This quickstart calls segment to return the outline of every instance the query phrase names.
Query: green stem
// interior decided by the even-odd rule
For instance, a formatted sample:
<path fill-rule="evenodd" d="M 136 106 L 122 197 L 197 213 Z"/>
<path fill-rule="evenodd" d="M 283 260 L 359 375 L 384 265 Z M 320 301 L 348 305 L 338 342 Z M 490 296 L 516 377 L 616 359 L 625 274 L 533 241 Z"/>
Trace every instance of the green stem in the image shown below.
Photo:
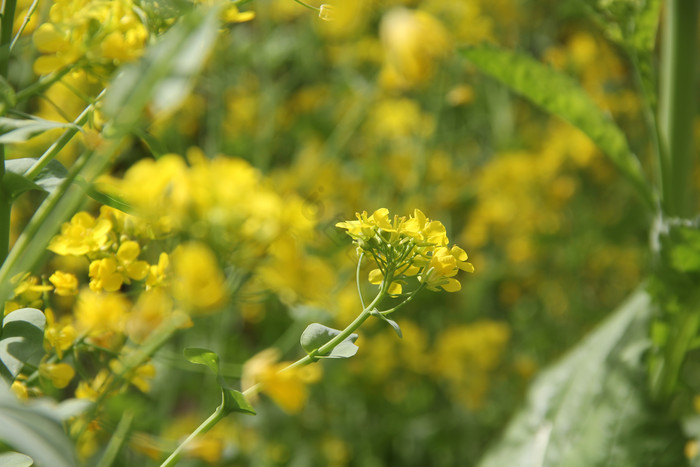
<path fill-rule="evenodd" d="M 228 414 L 227 413 L 224 407 L 225 405 L 222 394 L 222 402 L 210 416 L 185 439 L 161 465 L 161 467 L 167 467 L 175 465 L 177 462 L 181 453 L 187 445 L 196 437 L 207 432 Z"/>
<path fill-rule="evenodd" d="M 97 467 L 109 467 L 113 465 L 121 448 L 123 445 L 134 418 L 134 413 L 131 411 L 127 411 L 123 414 L 115 432 L 109 442 L 102 457 L 96 466 Z"/>
<path fill-rule="evenodd" d="M 12 198 L 5 188 L 4 182 L 5 166 L 5 149 L 4 145 L 0 145 L 0 264 L 3 264 L 9 252 L 9 242 L 11 226 L 11 216 Z M 12 36 L 14 18 L 16 6 L 16 0 L 5 0 L 0 25 L 0 75 L 4 78 L 8 77 L 10 55 L 9 53 Z"/>
<path fill-rule="evenodd" d="M 379 292 L 369 305 L 365 307 L 355 320 L 336 336 L 318 349 L 311 355 L 307 355 L 289 365 L 281 370 L 280 373 L 316 362 L 319 356 L 327 355 L 340 343 L 346 339 L 366 321 L 371 316 L 371 312 L 381 301 L 386 296 L 388 289 L 393 277 L 392 272 L 384 278 Z M 187 437 L 166 460 L 160 467 L 166 467 L 174 465 L 185 446 L 200 434 L 205 433 L 228 414 L 225 409 L 225 400 L 222 400 L 222 404 L 215 410 L 215 412 Z M 257 393 L 263 388 L 262 384 L 258 383 L 245 390 L 242 394 L 247 397 Z"/>
<path fill-rule="evenodd" d="M 73 126 L 69 127 L 39 158 L 23 175 L 30 180 L 34 180 L 45 166 L 58 155 L 58 154 L 65 146 L 78 132 L 80 127 L 87 123 L 90 113 L 96 108 L 94 103 L 87 106 L 73 122 Z M 96 103 L 101 98 L 105 91 L 103 90 L 95 99 Z"/>
<path fill-rule="evenodd" d="M 315 7 L 304 2 L 300 0 L 292 0 L 299 4 L 307 8 L 317 12 L 320 12 L 320 8 Z"/>
<path fill-rule="evenodd" d="M 666 11 L 664 17 L 660 79 L 660 102 L 659 117 L 662 142 L 665 146 L 664 159 L 661 164 L 663 185 L 663 208 L 669 216 L 689 217 L 693 211 L 693 200 L 691 190 L 691 178 L 693 170 L 693 126 L 695 115 L 695 86 L 696 64 L 698 52 L 697 38 L 698 0 L 669 0 L 666 4 Z"/>

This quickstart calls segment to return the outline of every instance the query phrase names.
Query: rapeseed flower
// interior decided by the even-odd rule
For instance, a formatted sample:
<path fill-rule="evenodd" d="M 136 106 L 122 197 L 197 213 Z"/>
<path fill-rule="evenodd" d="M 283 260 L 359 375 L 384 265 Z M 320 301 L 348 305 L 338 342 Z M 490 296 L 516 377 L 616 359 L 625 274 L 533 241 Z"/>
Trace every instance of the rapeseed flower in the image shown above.
<path fill-rule="evenodd" d="M 109 235 L 113 225 L 107 219 L 101 219 L 97 220 L 89 214 L 85 212 L 79 212 L 72 217 L 71 221 L 63 224 L 60 234 L 52 238 L 47 248 L 51 251 L 59 255 L 75 255 L 80 256 L 99 251 L 105 248 L 110 244 L 111 240 Z"/>
<path fill-rule="evenodd" d="M 346 229 L 357 245 L 358 251 L 365 254 L 375 262 L 378 268 L 369 272 L 369 281 L 373 284 L 382 284 L 387 276 L 391 281 L 388 287 L 388 293 L 392 295 L 401 295 L 406 278 L 416 277 L 421 285 L 425 285 L 429 290 L 444 290 L 452 293 L 460 290 L 461 284 L 454 277 L 460 269 L 469 272 L 474 272 L 473 265 L 467 261 L 468 257 L 465 251 L 456 245 L 448 248 L 449 240 L 444 226 L 441 222 L 428 219 L 421 210 L 415 209 L 413 215 L 408 218 L 395 216 L 390 220 L 388 208 L 380 208 L 370 215 L 366 212 L 357 213 L 357 220 L 337 223 L 337 227 Z"/>

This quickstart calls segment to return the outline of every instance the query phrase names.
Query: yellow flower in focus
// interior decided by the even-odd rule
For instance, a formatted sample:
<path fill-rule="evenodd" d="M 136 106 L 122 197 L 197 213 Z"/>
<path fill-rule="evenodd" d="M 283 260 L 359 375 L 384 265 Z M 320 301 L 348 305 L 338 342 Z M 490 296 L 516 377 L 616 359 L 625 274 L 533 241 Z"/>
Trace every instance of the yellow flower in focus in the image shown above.
<path fill-rule="evenodd" d="M 129 284 L 131 279 L 138 280 L 144 279 L 149 273 L 150 267 L 147 262 L 136 260 L 140 253 L 140 247 L 136 241 L 125 241 L 119 247 L 115 256 L 92 261 L 89 270 L 89 276 L 91 277 L 90 288 L 97 292 L 104 290 L 110 292 L 114 292 L 119 290 L 123 283 Z"/>
<path fill-rule="evenodd" d="M 226 298 L 226 291 L 225 278 L 219 267 L 218 262 L 213 252 L 205 245 L 201 243 L 192 242 L 179 245 L 172 255 L 174 276 L 173 281 L 174 296 L 186 306 L 196 310 L 204 310 L 214 308 L 222 304 Z"/>
<path fill-rule="evenodd" d="M 428 273 L 425 279 L 428 290 L 438 290 L 438 286 L 448 292 L 458 292 L 461 288 L 461 284 L 457 280 L 453 278 L 459 270 L 470 272 L 474 272 L 474 268 L 472 264 L 467 261 L 468 257 L 465 251 L 456 245 L 450 249 L 442 247 L 434 251 L 428 266 Z"/>
<path fill-rule="evenodd" d="M 65 363 L 45 363 L 39 365 L 39 373 L 41 377 L 49 379 L 56 388 L 60 389 L 64 388 L 68 385 L 75 375 L 75 370 L 69 365 Z"/>
<path fill-rule="evenodd" d="M 403 8 L 398 8 L 389 11 L 382 20 L 380 27 L 380 34 L 385 52 L 385 62 L 381 79 L 388 88 L 410 88 L 423 84 L 430 79 L 437 59 L 447 54 L 451 47 L 447 31 L 439 21 L 425 12 L 410 10 Z"/>
<path fill-rule="evenodd" d="M 91 279 L 89 286 L 93 291 L 98 292 L 104 290 L 108 292 L 115 292 L 119 290 L 123 283 L 123 277 L 121 273 L 117 271 L 117 260 L 113 257 L 109 257 L 98 260 L 92 261 L 89 268 L 89 275 Z"/>
<path fill-rule="evenodd" d="M 108 246 L 110 240 L 109 235 L 113 225 L 106 219 L 101 219 L 97 220 L 89 214 L 85 212 L 79 212 L 72 217 L 71 221 L 63 224 L 60 234 L 52 238 L 47 248 L 51 251 L 59 255 L 84 255 L 98 251 Z"/>
<path fill-rule="evenodd" d="M 78 278 L 73 274 L 60 271 L 56 271 L 49 277 L 49 281 L 54 285 L 54 293 L 61 296 L 72 296 L 77 294 L 78 290 Z"/>

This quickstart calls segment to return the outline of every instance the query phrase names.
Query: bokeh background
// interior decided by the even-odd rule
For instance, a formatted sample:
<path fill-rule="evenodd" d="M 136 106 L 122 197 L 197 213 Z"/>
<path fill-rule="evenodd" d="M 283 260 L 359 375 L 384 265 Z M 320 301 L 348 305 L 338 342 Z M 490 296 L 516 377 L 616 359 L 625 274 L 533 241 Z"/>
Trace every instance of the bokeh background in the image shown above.
<path fill-rule="evenodd" d="M 477 272 L 460 276 L 463 288 L 458 294 L 424 292 L 394 316 L 404 332 L 403 340 L 377 319 L 360 329 L 359 353 L 350 360 L 323 362 L 321 379 L 308 386 L 309 396 L 303 407 L 281 407 L 264 394 L 255 404 L 258 416 L 232 415 L 194 445 L 181 465 L 299 466 L 472 465 L 484 454 L 521 402 L 532 376 L 578 341 L 638 284 L 647 266 L 647 224 L 636 197 L 589 139 L 569 124 L 549 116 L 471 67 L 459 48 L 484 41 L 527 52 L 573 77 L 624 128 L 633 151 L 646 163 L 641 108 L 629 64 L 574 1 L 487 0 L 337 0 L 329 22 L 291 0 L 256 0 L 240 8 L 256 11 L 254 20 L 227 26 L 185 104 L 166 118 L 152 118 L 144 128 L 150 137 L 129 140 L 113 167 L 111 183 L 138 178 L 129 168 L 157 153 L 217 155 L 244 160 L 260 174 L 259 185 L 249 186 L 229 205 L 222 199 L 212 201 L 221 211 L 261 213 L 271 203 L 296 206 L 303 216 L 286 220 L 304 234 L 263 247 L 265 253 L 246 255 L 251 241 L 208 234 L 208 243 L 240 259 L 239 283 L 224 306 L 194 318 L 194 327 L 179 334 L 152 359 L 157 371 L 149 392 L 130 391 L 112 399 L 100 422 L 109 432 L 126 406 L 136 411 L 131 452 L 121 454 L 124 465 L 150 465 L 157 456 L 157 443 L 191 432 L 220 401 L 215 378 L 182 359 L 184 346 L 209 347 L 220 354 L 226 379 L 235 383 L 244 373 L 244 364 L 263 349 L 276 348 L 281 359 L 292 360 L 302 354 L 297 337 L 312 320 L 343 328 L 361 310 L 354 279 L 356 257 L 348 237 L 334 225 L 359 213 L 385 207 L 402 216 L 417 208 L 446 225 L 450 240 L 466 249 Z M 40 117 L 70 122 L 85 105 L 75 89 L 90 95 L 101 85 L 90 73 L 71 73 L 32 105 Z M 49 133 L 13 149 L 15 157 L 34 155 L 52 141 Z M 13 212 L 18 230 L 37 200 L 29 194 Z M 150 18 L 168 15 L 162 4 L 144 0 L 139 7 Z M 59 155 L 67 166 L 86 143 L 79 138 Z M 230 187 L 243 182 L 223 176 L 209 183 Z M 79 276 L 86 277 L 85 265 L 73 265 Z M 56 307 L 69 315 L 72 303 Z M 97 213 L 97 204 L 86 204 L 86 210 Z M 99 443 L 84 448 L 89 456 Z"/>

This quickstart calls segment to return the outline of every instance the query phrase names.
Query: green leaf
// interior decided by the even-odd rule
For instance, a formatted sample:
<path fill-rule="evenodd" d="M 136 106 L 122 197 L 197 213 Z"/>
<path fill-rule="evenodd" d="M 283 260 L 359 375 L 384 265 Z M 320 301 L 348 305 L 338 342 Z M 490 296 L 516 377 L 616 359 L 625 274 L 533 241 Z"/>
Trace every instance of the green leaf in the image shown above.
<path fill-rule="evenodd" d="M 652 313 L 651 300 L 646 292 L 638 290 L 592 333 L 580 343 L 561 360 L 542 372 L 530 387 L 525 406 L 507 428 L 502 439 L 493 447 L 478 466 L 493 467 L 529 465 L 536 466 L 628 466 L 651 465 L 661 467 L 686 465 L 683 453 L 683 438 L 678 425 L 667 418 L 664 410 L 655 408 L 648 399 L 644 355 L 650 344 L 647 335 Z"/>
<path fill-rule="evenodd" d="M 612 41 L 641 53 L 650 53 L 654 50 L 662 1 L 658 0 L 581 0 L 577 2 L 584 9 Z"/>
<path fill-rule="evenodd" d="M 3 185 L 8 192 L 15 198 L 26 191 L 35 190 L 51 193 L 64 181 L 67 175 L 67 171 L 63 165 L 57 160 L 51 160 L 39 173 L 33 180 L 24 175 L 36 164 L 37 159 L 33 158 L 20 158 L 6 161 L 6 170 L 3 180 Z"/>
<path fill-rule="evenodd" d="M 243 393 L 229 388 L 222 388 L 224 409 L 228 412 L 238 412 L 252 415 L 256 415 L 256 412 L 254 408 L 247 399 Z"/>
<path fill-rule="evenodd" d="M 545 110 L 564 119 L 585 133 L 611 160 L 636 187 L 648 203 L 652 203 L 652 198 L 639 162 L 631 152 L 624 134 L 619 128 L 595 103 L 578 84 L 566 75 L 540 63 L 527 55 L 488 45 L 480 45 L 462 49 L 462 54 L 483 72 L 497 79 Z"/>
<path fill-rule="evenodd" d="M 389 319 L 376 309 L 375 309 L 370 312 L 371 316 L 375 316 L 389 324 L 394 330 L 400 339 L 402 339 L 402 332 L 397 322 L 390 319 Z"/>
<path fill-rule="evenodd" d="M 205 365 L 213 371 L 215 375 L 219 375 L 219 358 L 216 353 L 207 349 L 199 348 L 185 348 L 184 354 L 188 361 L 197 364 Z"/>
<path fill-rule="evenodd" d="M 133 98 L 141 102 L 146 97 L 150 102 L 150 108 L 153 113 L 168 112 L 174 110 L 181 104 L 190 92 L 194 78 L 201 70 L 207 57 L 213 48 L 218 32 L 218 11 L 213 7 L 204 18 L 195 10 L 186 16 L 181 18 L 177 25 L 163 35 L 160 42 L 148 48 L 147 52 L 139 62 L 124 66 L 112 82 L 105 97 L 102 111 L 108 116 L 114 119 L 117 126 L 133 126 L 129 123 L 136 120 L 141 116 L 124 103 Z"/>
<path fill-rule="evenodd" d="M 8 109 L 14 108 L 16 104 L 16 95 L 14 90 L 4 76 L 0 76 L 0 115 L 4 115 Z"/>
<path fill-rule="evenodd" d="M 33 308 L 23 308 L 12 312 L 4 318 L 2 333 L 0 337 L 0 361 L 3 365 L 0 369 L 6 378 L 11 379 L 17 376 L 26 362 L 37 367 L 44 354 L 43 339 L 44 335 L 45 317 L 41 311 Z"/>
<path fill-rule="evenodd" d="M 65 123 L 52 121 L 36 118 L 23 120 L 0 117 L 0 144 L 15 143 L 20 143 L 26 141 L 31 138 L 46 131 L 61 128 L 76 127 L 71 123 Z"/>
<path fill-rule="evenodd" d="M 79 464 L 73 449 L 73 443 L 66 435 L 60 423 L 53 417 L 47 415 L 46 405 L 51 403 L 43 399 L 30 401 L 26 403 L 20 403 L 12 393 L 7 385 L 0 382 L 0 441 L 13 449 L 31 457 L 38 465 L 56 467 L 73 467 Z M 0 465 L 4 465 L 1 461 Z"/>
<path fill-rule="evenodd" d="M 23 454 L 15 452 L 8 452 L 0 454 L 0 465 L 4 467 L 28 467 L 32 466 L 34 462 L 32 458 Z"/>
<path fill-rule="evenodd" d="M 341 333 L 341 331 L 316 323 L 311 323 L 304 331 L 301 336 L 300 341 L 302 347 L 308 354 L 318 358 L 348 358 L 354 356 L 357 352 L 359 348 L 353 343 L 358 339 L 358 334 L 351 334 L 337 345 L 326 355 L 319 355 L 315 353 L 322 346 Z"/>

